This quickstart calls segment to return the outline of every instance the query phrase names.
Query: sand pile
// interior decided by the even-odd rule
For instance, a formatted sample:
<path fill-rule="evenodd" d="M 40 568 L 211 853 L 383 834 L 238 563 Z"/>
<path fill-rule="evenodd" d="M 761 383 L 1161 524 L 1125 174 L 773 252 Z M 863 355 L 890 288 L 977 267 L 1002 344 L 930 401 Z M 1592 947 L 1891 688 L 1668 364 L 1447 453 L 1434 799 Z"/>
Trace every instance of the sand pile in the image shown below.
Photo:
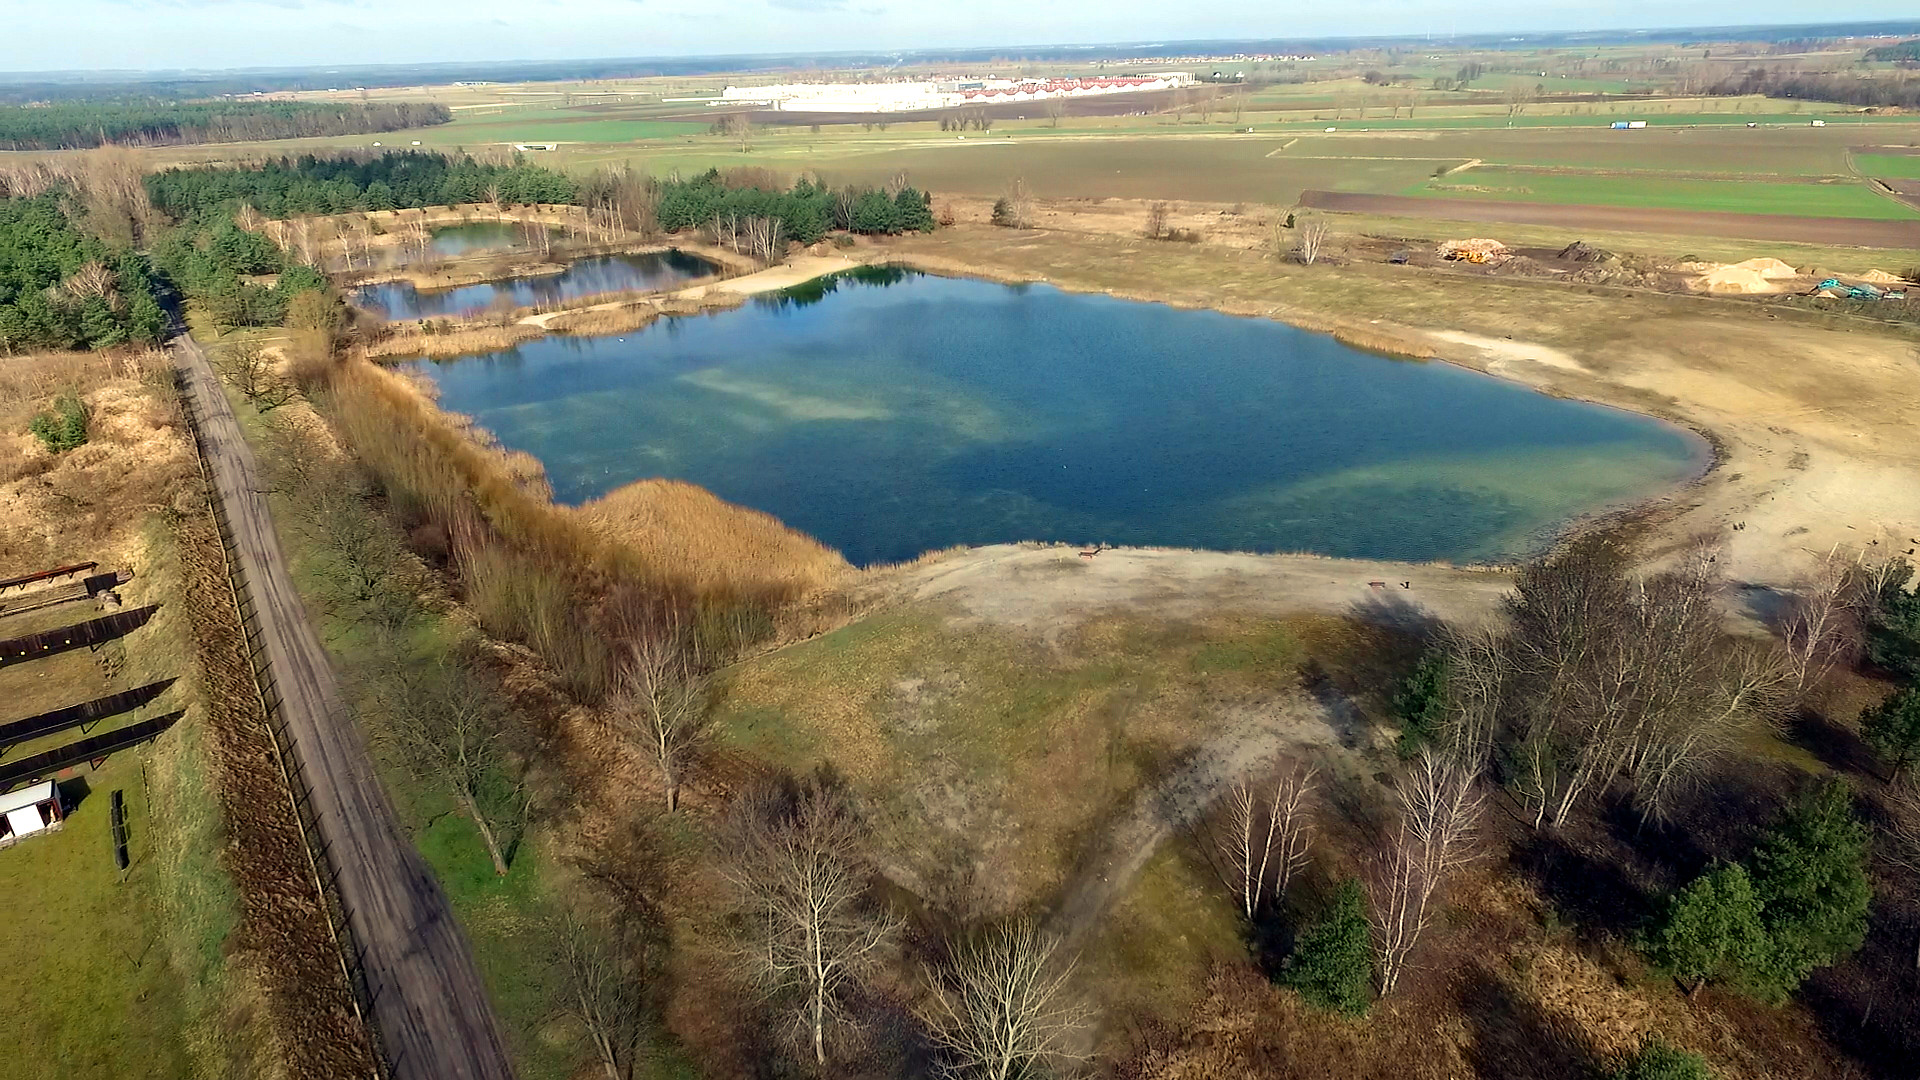
<path fill-rule="evenodd" d="M 1497 240 L 1486 238 L 1472 238 L 1463 240 L 1450 240 L 1439 244 L 1436 253 L 1439 257 L 1446 260 L 1498 265 L 1512 257 L 1508 247 Z"/>
<path fill-rule="evenodd" d="M 1697 287 L 1703 291 L 1721 294 L 1768 294 L 1782 291 L 1781 287 L 1757 271 L 1736 266 L 1724 266 L 1704 274 L 1697 280 Z"/>
<path fill-rule="evenodd" d="M 1907 280 L 1898 275 L 1878 269 L 1874 269 L 1861 276 L 1863 281 L 1877 285 L 1885 285 L 1902 284 Z"/>
<path fill-rule="evenodd" d="M 1731 265 L 1730 269 L 1750 270 L 1767 280 L 1796 277 L 1797 273 L 1794 267 L 1784 261 L 1772 258 L 1755 258 Z"/>

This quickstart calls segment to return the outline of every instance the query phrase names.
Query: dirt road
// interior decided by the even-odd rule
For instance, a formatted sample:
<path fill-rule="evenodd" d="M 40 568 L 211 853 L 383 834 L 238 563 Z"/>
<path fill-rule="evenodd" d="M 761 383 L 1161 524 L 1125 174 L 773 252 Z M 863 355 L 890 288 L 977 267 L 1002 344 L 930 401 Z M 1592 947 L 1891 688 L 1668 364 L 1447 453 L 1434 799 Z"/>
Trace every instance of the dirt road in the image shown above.
<path fill-rule="evenodd" d="M 209 467 L 232 528 L 234 543 L 258 613 L 259 637 L 272 669 L 288 733 L 303 763 L 319 824 L 363 961 L 373 999 L 374 1018 L 394 1076 L 403 1080 L 507 1080 L 513 1075 L 482 980 L 438 883 L 401 828 L 374 771 L 363 737 L 345 708 L 333 670 L 293 588 L 260 488 L 256 463 L 210 364 L 197 344 L 183 334 L 174 341 L 174 353 L 200 418 Z"/>
<path fill-rule="evenodd" d="M 1323 210 L 1469 222 L 1556 226 L 1579 230 L 1607 230 L 1668 235 L 1718 236 L 1750 240 L 1896 249 L 1920 248 L 1920 220 L 1889 220 L 1749 214 L 1622 207 L 1378 195 L 1310 190 L 1302 193 L 1300 205 Z"/>

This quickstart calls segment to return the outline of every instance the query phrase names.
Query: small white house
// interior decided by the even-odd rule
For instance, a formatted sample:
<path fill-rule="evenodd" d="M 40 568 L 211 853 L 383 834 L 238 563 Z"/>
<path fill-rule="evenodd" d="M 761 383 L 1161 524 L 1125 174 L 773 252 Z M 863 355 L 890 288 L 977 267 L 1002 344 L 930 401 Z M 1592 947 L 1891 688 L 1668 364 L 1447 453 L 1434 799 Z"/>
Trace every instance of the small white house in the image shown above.
<path fill-rule="evenodd" d="M 0 796 L 0 847 L 9 846 L 24 837 L 59 827 L 62 820 L 61 806 L 57 786 L 53 780 L 46 780 Z"/>

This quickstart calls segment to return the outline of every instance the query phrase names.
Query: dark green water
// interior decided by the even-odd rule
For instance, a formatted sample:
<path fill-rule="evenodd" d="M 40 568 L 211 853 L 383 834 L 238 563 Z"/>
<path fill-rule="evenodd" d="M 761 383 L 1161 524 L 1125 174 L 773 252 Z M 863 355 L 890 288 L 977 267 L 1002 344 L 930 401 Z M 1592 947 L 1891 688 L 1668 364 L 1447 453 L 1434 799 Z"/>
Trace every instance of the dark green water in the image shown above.
<path fill-rule="evenodd" d="M 579 503 L 642 477 L 689 479 L 729 500 L 765 510 L 865 563 L 903 559 L 942 546 L 1033 539 L 1416 559 L 1489 559 L 1528 552 L 1580 515 L 1651 495 L 1693 476 L 1708 458 L 1698 437 L 1645 417 L 1546 396 L 1447 364 L 1387 360 L 1278 323 L 1031 287 L 905 275 L 891 285 L 833 281 L 809 296 L 776 298 L 738 310 L 666 322 L 617 338 L 550 337 L 492 357 L 421 365 L 442 387 L 442 403 L 544 461 L 559 500 Z"/>
<path fill-rule="evenodd" d="M 663 289 L 715 272 L 714 263 L 676 250 L 643 254 L 594 257 L 575 260 L 561 273 L 512 279 L 437 290 L 418 290 L 411 282 L 397 281 L 360 286 L 349 294 L 353 304 L 392 320 L 476 314 L 490 310 L 508 310 L 543 303 L 557 303 L 603 293 Z"/>
<path fill-rule="evenodd" d="M 465 255 L 485 251 L 513 249 L 527 245 L 528 236 L 524 227 L 514 223 L 498 222 L 473 222 L 464 224 L 445 226 L 432 230 L 428 248 L 432 254 L 444 257 Z"/>

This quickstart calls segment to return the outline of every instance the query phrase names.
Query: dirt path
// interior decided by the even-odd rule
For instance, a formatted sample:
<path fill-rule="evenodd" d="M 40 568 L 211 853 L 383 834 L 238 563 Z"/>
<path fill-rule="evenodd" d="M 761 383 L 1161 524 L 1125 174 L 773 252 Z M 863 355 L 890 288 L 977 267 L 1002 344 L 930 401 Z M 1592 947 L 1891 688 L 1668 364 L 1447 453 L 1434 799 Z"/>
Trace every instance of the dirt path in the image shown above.
<path fill-rule="evenodd" d="M 1117 900 L 1125 895 L 1163 841 L 1195 822 L 1227 787 L 1288 749 L 1330 747 L 1357 737 L 1356 718 L 1346 703 L 1328 693 L 1302 693 L 1273 703 L 1241 709 L 1235 722 L 1199 749 L 1181 769 L 1160 783 L 1141 791 L 1123 816 L 1111 826 L 1096 858 L 1081 868 L 1068 883 L 1048 927 L 1070 946 L 1081 942 Z"/>
<path fill-rule="evenodd" d="M 258 617 L 258 637 L 268 659 L 287 732 L 304 765 L 313 804 L 372 993 L 374 1021 L 398 1080 L 509 1080 L 512 1072 L 484 985 L 437 880 L 404 834 L 377 778 L 360 731 L 345 708 L 334 673 L 291 582 L 261 491 L 255 460 L 215 374 L 197 343 L 181 334 L 173 348 L 201 423 L 206 456 Z"/>
<path fill-rule="evenodd" d="M 1301 206 L 1332 211 L 1477 222 L 1557 226 L 1579 229 L 1740 238 L 1751 240 L 1894 249 L 1920 248 L 1920 220 L 1890 220 L 1793 216 L 1582 205 L 1567 205 L 1470 199 L 1453 199 L 1311 191 L 1302 193 Z"/>

